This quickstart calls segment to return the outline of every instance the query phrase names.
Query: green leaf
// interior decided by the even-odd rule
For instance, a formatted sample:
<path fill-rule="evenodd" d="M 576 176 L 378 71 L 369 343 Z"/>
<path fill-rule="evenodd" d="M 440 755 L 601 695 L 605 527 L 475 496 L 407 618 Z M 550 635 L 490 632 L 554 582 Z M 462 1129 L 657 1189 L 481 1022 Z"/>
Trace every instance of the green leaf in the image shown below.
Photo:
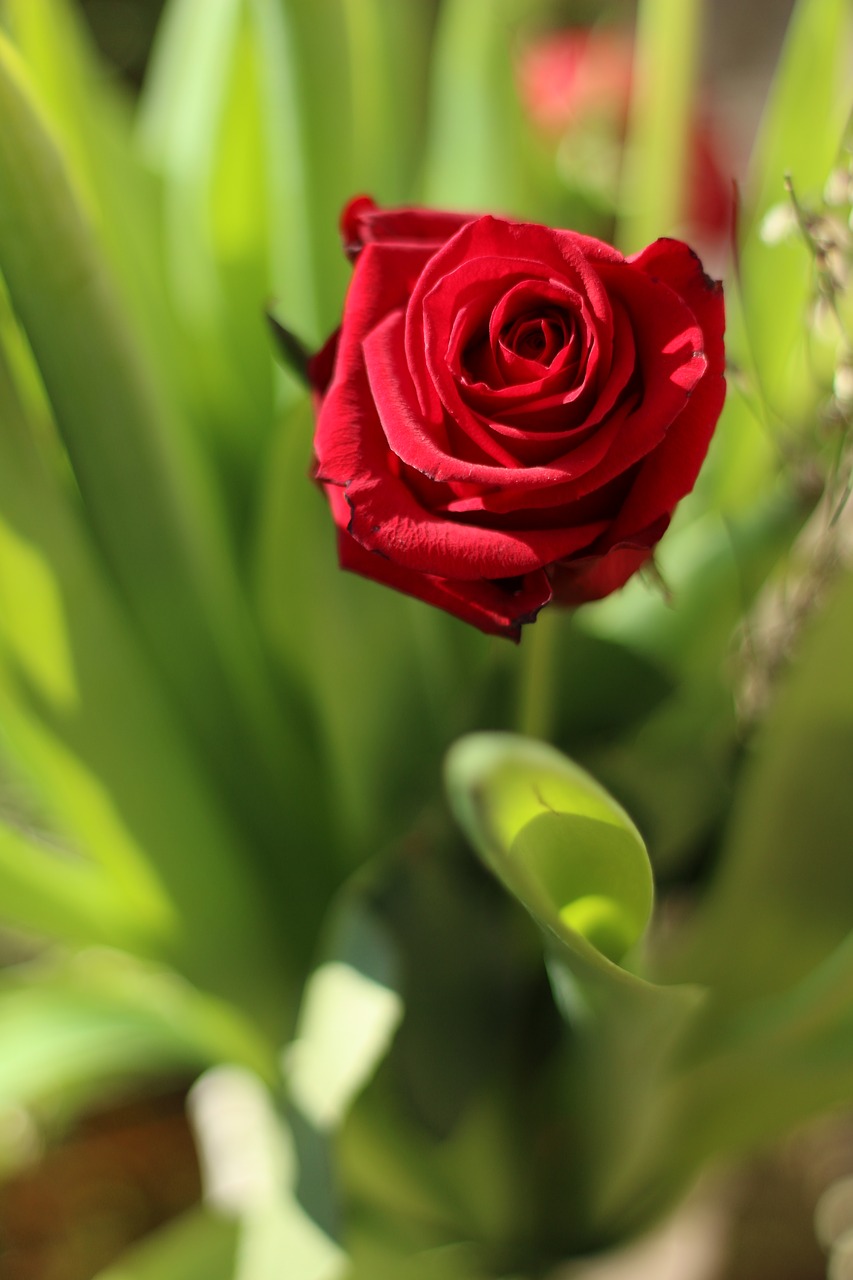
<path fill-rule="evenodd" d="M 281 1004 L 280 973 L 263 904 L 249 870 L 243 843 L 188 747 L 186 735 L 129 625 L 75 506 L 39 453 L 0 349 L 0 724 L 7 752 L 32 779 L 45 813 L 47 833 L 56 835 L 83 865 L 58 870 L 54 887 L 42 900 L 56 927 L 58 886 L 76 876 L 78 889 L 70 892 L 68 926 L 74 932 L 87 921 L 96 931 L 89 940 L 106 940 L 170 958 L 203 983 L 245 994 L 244 982 L 251 973 L 251 990 Z M 37 879 L 46 880 L 47 863 L 28 860 L 18 870 L 17 893 L 26 867 L 32 911 Z M 86 872 L 98 873 L 97 890 L 81 915 Z M 110 910 L 116 895 L 122 895 L 122 909 Z"/>
<path fill-rule="evenodd" d="M 475 1247 L 468 1244 L 451 1244 L 420 1252 L 415 1255 L 386 1246 L 383 1241 L 369 1238 L 354 1253 L 352 1270 L 347 1271 L 345 1280 L 485 1280 L 493 1273 L 486 1265 Z"/>
<path fill-rule="evenodd" d="M 853 765 L 853 686 L 846 676 L 853 616 L 853 575 L 847 572 L 801 638 L 796 660 L 787 674 L 742 773 L 717 875 L 703 898 L 678 973 L 714 984 L 721 1005 L 740 1004 L 784 989 L 822 961 L 853 927 L 853 865 L 847 854 L 847 834 L 853 825 L 853 794 L 848 782 Z"/>
<path fill-rule="evenodd" d="M 774 1139 L 815 1116 L 839 1106 L 848 1106 L 853 1095 L 853 939 L 848 936 L 823 962 L 790 989 L 733 1011 L 717 1011 L 708 1035 L 698 1037 L 685 1060 L 680 1089 L 679 1158 L 692 1160 L 696 1168 L 711 1158 L 741 1152 Z"/>
<path fill-rule="evenodd" d="M 0 914 L 5 922 L 18 929 L 70 943 L 100 942 L 117 944 L 136 937 L 139 926 L 123 895 L 97 870 L 69 853 L 40 841 L 29 833 L 0 824 Z"/>
<path fill-rule="evenodd" d="M 703 1005 L 705 993 L 697 987 L 653 985 L 614 962 L 642 937 L 652 907 L 652 876 L 643 842 L 628 816 L 593 779 L 551 747 L 511 735 L 477 733 L 456 743 L 447 757 L 446 775 L 451 808 L 481 857 L 543 930 L 554 997 L 573 1032 L 568 1051 L 572 1088 L 564 1102 L 576 1141 L 578 1217 L 595 1241 L 605 1232 L 634 1232 L 669 1201 L 673 1191 L 655 1167 L 660 1131 L 668 1120 L 669 1095 L 666 1085 L 675 1069 L 680 1042 Z"/>
<path fill-rule="evenodd" d="M 326 808 L 313 804 L 314 789 L 305 783 L 314 770 L 309 736 L 281 706 L 288 693 L 283 679 L 274 686 L 254 626 L 208 473 L 178 409 L 143 357 L 101 250 L 75 198 L 62 157 L 48 131 L 14 50 L 0 39 L 0 108 L 5 116 L 0 147 L 0 260 L 17 313 L 30 338 L 98 545 L 131 608 L 132 616 L 174 703 L 188 722 L 189 734 L 222 795 L 222 804 L 243 827 L 249 872 L 291 894 L 294 876 L 305 885 L 299 861 L 280 858 L 282 811 L 304 839 L 327 849 Z M 281 942 L 301 970 L 325 901 L 325 882 L 316 877 L 316 901 Z"/>
<path fill-rule="evenodd" d="M 117 79 L 101 66 L 83 17 L 71 0 L 3 0 L 10 36 L 22 55 L 54 135 L 60 141 L 76 191 L 105 248 L 124 300 L 132 311 L 148 356 L 156 361 L 161 374 L 178 384 L 181 376 L 176 361 L 180 348 L 178 328 L 166 297 L 158 232 L 158 190 L 153 177 L 140 163 L 133 143 L 130 99 L 125 100 Z"/>
<path fill-rule="evenodd" d="M 158 1074 L 191 1073 L 221 1061 L 244 1062 L 270 1079 L 276 1078 L 273 1053 L 233 1008 L 201 993 L 165 968 L 144 964 L 116 951 L 91 949 L 68 961 L 40 962 L 6 971 L 0 986 L 0 1033 L 4 1046 L 0 1070 L 0 1105 L 69 1113 L 103 1096 L 105 1091 Z"/>
<path fill-rule="evenodd" d="M 274 169 L 288 163 L 290 151 L 278 137 L 279 155 L 269 136 L 271 125 L 265 82 L 270 51 L 252 5 L 245 0 L 229 0 L 212 8 L 195 0 L 173 0 L 164 8 L 139 104 L 137 147 L 162 181 L 166 265 L 171 295 L 191 352 L 202 409 L 198 421 L 216 453 L 239 520 L 244 520 L 247 494 L 257 463 L 257 452 L 271 426 L 274 400 L 282 382 L 271 361 L 262 310 L 280 288 L 294 309 L 289 318 L 294 326 L 310 324 L 311 302 L 306 293 L 304 261 L 291 264 L 295 246 L 288 244 L 288 267 L 283 278 L 271 278 L 269 233 L 275 225 L 272 203 Z"/>
<path fill-rule="evenodd" d="M 467 737 L 453 747 L 447 762 L 447 780 L 452 805 L 460 823 L 492 871 L 554 938 L 583 974 L 610 973 L 609 961 L 620 961 L 643 934 L 651 914 L 653 894 L 652 872 L 642 839 L 628 816 L 589 775 L 550 747 L 510 735 L 484 734 Z"/>
<path fill-rule="evenodd" d="M 237 1246 L 238 1229 L 236 1223 L 202 1208 L 188 1213 L 152 1234 L 126 1252 L 119 1260 L 97 1275 L 93 1280 L 233 1280 Z"/>
<path fill-rule="evenodd" d="M 426 4 L 399 4 L 397 0 L 343 0 L 343 13 L 346 24 L 352 82 L 353 141 L 353 172 L 359 189 L 370 192 L 380 204 L 398 204 L 412 201 L 412 187 L 422 153 L 432 17 Z"/>
<path fill-rule="evenodd" d="M 522 215 L 530 213 L 523 159 L 521 112 L 514 85 L 508 5 L 502 0 L 447 0 L 441 5 L 433 55 L 429 105 L 429 130 L 423 184 L 426 203 L 468 211 Z"/>
<path fill-rule="evenodd" d="M 29 337 L 103 553 L 117 575 L 151 645 L 212 751 L 224 734 L 230 739 L 229 762 L 233 763 L 233 736 L 242 740 L 250 759 L 259 753 L 246 734 L 246 721 L 273 753 L 281 747 L 281 731 L 246 618 L 241 589 L 208 478 L 175 407 L 144 360 L 98 244 L 76 200 L 64 161 L 43 121 L 19 60 L 7 42 L 0 40 L 0 100 L 4 121 L 0 154 L 0 262 L 14 306 Z M 270 767 L 263 758 L 255 761 L 262 777 Z"/>

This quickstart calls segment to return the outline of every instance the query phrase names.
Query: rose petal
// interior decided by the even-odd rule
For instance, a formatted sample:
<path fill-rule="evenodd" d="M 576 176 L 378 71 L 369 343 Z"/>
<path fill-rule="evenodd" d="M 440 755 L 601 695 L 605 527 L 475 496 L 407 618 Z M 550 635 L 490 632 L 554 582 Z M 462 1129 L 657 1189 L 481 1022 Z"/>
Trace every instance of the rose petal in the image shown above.
<path fill-rule="evenodd" d="M 349 202 L 342 213 L 340 223 L 342 238 L 347 255 L 354 259 L 368 243 L 420 244 L 436 248 L 443 244 L 463 226 L 478 215 L 464 214 L 414 208 L 380 209 L 369 196 L 357 196 Z"/>
<path fill-rule="evenodd" d="M 663 519 L 631 541 L 625 541 L 612 546 L 603 554 L 581 557 L 552 566 L 549 571 L 553 586 L 555 602 L 568 606 L 576 606 L 606 597 L 623 586 L 649 559 L 655 546 L 667 529 L 668 519 Z"/>
<path fill-rule="evenodd" d="M 533 621 L 541 608 L 550 601 L 552 592 L 548 577 L 543 570 L 530 573 L 509 585 L 485 580 L 460 582 L 431 574 L 417 573 L 402 567 L 374 551 L 368 551 L 343 530 L 338 533 L 339 561 L 342 567 L 440 608 L 490 634 L 504 636 L 518 641 L 522 625 Z"/>

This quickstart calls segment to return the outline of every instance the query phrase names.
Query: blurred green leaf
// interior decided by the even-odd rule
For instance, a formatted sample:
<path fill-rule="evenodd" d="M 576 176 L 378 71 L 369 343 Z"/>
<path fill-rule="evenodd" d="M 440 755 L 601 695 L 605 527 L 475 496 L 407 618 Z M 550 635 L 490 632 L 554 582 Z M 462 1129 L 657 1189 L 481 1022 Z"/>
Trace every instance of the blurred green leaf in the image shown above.
<path fill-rule="evenodd" d="M 97 1275 L 93 1280 L 233 1280 L 237 1247 L 237 1224 L 202 1208 L 186 1214 L 145 1238 L 142 1243 L 134 1246 L 115 1263 Z"/>
<path fill-rule="evenodd" d="M 0 191 L 3 197 L 0 225 L 0 261 L 15 307 L 30 338 L 98 537 L 167 669 L 180 672 L 180 685 L 203 723 L 221 697 L 210 697 L 221 681 L 221 663 L 240 680 L 247 704 L 267 727 L 270 709 L 261 711 L 257 675 L 247 663 L 237 587 L 229 577 L 229 558 L 215 511 L 182 427 L 142 362 L 99 249 L 77 205 L 63 161 L 41 119 L 15 51 L 0 43 L 0 98 L 4 119 L 0 160 Z M 212 658 L 219 679 L 208 669 Z"/>
<path fill-rule="evenodd" d="M 4 1047 L 0 1068 L 0 1105 L 69 1113 L 115 1090 L 157 1075 L 190 1074 L 218 1061 L 243 1061 L 274 1079 L 274 1056 L 233 1008 L 202 994 L 168 970 L 142 964 L 116 951 L 90 950 L 67 962 L 41 962 L 6 971 L 0 984 L 0 1034 Z"/>
<path fill-rule="evenodd" d="M 530 216 L 525 170 L 521 108 L 515 91 L 509 7 L 504 0 L 445 0 L 440 7 L 432 64 L 429 105 L 429 130 L 423 179 L 424 200 L 428 204 L 465 211 Z"/>
<path fill-rule="evenodd" d="M 265 82 L 267 53 L 251 6 L 243 0 L 229 0 L 215 7 L 192 0 L 173 0 L 163 11 L 138 111 L 138 150 L 162 180 L 165 252 L 170 292 L 196 360 L 197 380 L 204 394 L 200 422 L 220 456 L 221 470 L 237 504 L 239 518 L 245 519 L 245 507 L 260 444 L 270 426 L 277 381 L 262 315 L 272 290 L 269 264 L 273 152 Z M 287 295 L 297 308 L 290 322 L 303 322 L 302 309 L 310 310 L 310 301 L 288 274 Z M 274 158 L 278 169 L 288 161 L 288 149 Z"/>
<path fill-rule="evenodd" d="M 485 1268 L 476 1248 L 466 1244 L 451 1244 L 421 1252 L 414 1256 L 401 1254 L 381 1240 L 367 1239 L 355 1250 L 352 1269 L 346 1272 L 345 1280 L 486 1280 L 492 1273 Z"/>
<path fill-rule="evenodd" d="M 75 202 L 61 157 L 44 125 L 15 52 L 3 43 L 0 47 L 0 98 L 7 119 L 0 142 L 0 259 L 16 309 L 30 337 L 102 553 L 116 576 L 175 703 L 182 709 L 224 801 L 247 832 L 247 860 L 289 894 L 294 878 L 307 885 L 300 861 L 281 859 L 281 812 L 295 828 L 325 851 L 326 812 L 304 780 L 313 770 L 309 739 L 292 716 L 281 715 L 284 682 L 271 683 L 209 477 L 177 409 L 144 362 L 92 231 Z M 317 901 L 282 942 L 303 962 L 326 898 L 323 877 L 313 877 Z"/>
<path fill-rule="evenodd" d="M 186 390 L 178 325 L 166 297 L 158 232 L 158 188 L 151 175 L 140 166 L 133 143 L 131 103 L 102 66 L 77 4 L 68 0 L 2 0 L 10 35 L 23 57 L 54 135 L 60 140 L 75 193 L 104 246 L 123 299 L 131 311 L 147 356 L 176 389 Z"/>
<path fill-rule="evenodd" d="M 710 1027 L 698 1027 L 698 1036 L 685 1054 L 679 1097 L 677 1157 L 699 1166 L 711 1158 L 742 1152 L 775 1138 L 823 1112 L 850 1103 L 853 1091 L 853 940 L 849 935 L 824 961 L 791 988 L 736 1009 L 713 1009 Z"/>
<path fill-rule="evenodd" d="M 353 174 L 357 188 L 372 194 L 380 205 L 411 202 L 423 145 L 427 84 L 433 16 L 427 3 L 400 4 L 397 0 L 343 0 L 352 74 Z"/>
<path fill-rule="evenodd" d="M 853 685 L 845 675 L 853 623 L 853 577 L 848 572 L 801 638 L 797 654 L 750 754 L 736 794 L 719 869 L 701 903 L 677 972 L 714 985 L 720 1005 L 728 1007 L 781 991 L 803 977 L 844 939 L 853 925 L 853 864 L 845 851 L 853 821 L 853 796 L 849 783 L 853 762 Z"/>
<path fill-rule="evenodd" d="M 241 992 L 248 977 L 259 994 L 268 982 L 280 983 L 264 909 L 238 836 L 187 747 L 186 736 L 135 638 L 72 500 L 40 455 L 0 349 L 0 723 L 8 752 L 33 779 L 50 825 L 78 857 L 93 861 L 57 872 L 54 888 L 43 901 L 50 914 L 60 885 L 77 873 L 79 886 L 69 903 L 69 929 L 82 924 L 83 873 L 102 872 L 86 915 L 100 938 L 172 958 L 200 980 Z M 47 865 L 21 862 L 17 879 L 30 868 L 30 897 Z M 110 901 L 120 893 L 124 907 L 111 913 Z"/>
<path fill-rule="evenodd" d="M 626 252 L 634 252 L 661 236 L 676 234 L 681 230 L 685 208 L 685 171 L 694 118 L 700 30 L 703 13 L 702 0 L 640 0 L 638 7 L 632 99 L 620 195 L 619 245 Z"/>
<path fill-rule="evenodd" d="M 29 833 L 1 825 L 0 831 L 0 913 L 4 922 L 24 931 L 71 943 L 97 942 L 118 944 L 136 937 L 140 926 L 135 914 L 115 885 L 82 860 L 61 849 L 52 848 Z"/>

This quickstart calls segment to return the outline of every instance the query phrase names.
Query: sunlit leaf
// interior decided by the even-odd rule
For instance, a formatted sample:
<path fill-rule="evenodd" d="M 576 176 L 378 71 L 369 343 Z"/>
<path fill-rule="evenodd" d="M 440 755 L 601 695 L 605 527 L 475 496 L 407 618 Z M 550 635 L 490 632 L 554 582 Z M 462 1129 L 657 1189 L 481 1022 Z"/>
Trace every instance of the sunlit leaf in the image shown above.
<path fill-rule="evenodd" d="M 285 1051 L 284 1064 L 291 1100 L 307 1120 L 320 1131 L 332 1129 L 342 1121 L 353 1099 L 370 1077 L 386 1051 L 402 1016 L 403 1008 L 395 972 L 396 958 L 389 938 L 364 905 L 344 902 L 324 960 L 307 981 L 294 1041 Z"/>
<path fill-rule="evenodd" d="M 653 889 L 651 869 L 642 839 L 628 816 L 591 777 L 550 747 L 508 735 L 474 735 L 455 745 L 448 758 L 447 775 L 451 799 L 460 822 L 491 869 L 543 927 L 553 933 L 585 973 L 604 959 L 619 961 L 643 934 L 651 914 Z"/>
<path fill-rule="evenodd" d="M 633 1230 L 665 1203 L 672 1192 L 649 1168 L 656 1161 L 655 1134 L 669 1103 L 666 1085 L 674 1068 L 679 1043 L 704 1003 L 705 993 L 698 987 L 654 985 L 615 963 L 642 936 L 652 906 L 652 876 L 643 841 L 627 814 L 591 777 L 551 747 L 506 734 L 474 734 L 457 742 L 447 757 L 446 776 L 451 805 L 466 834 L 508 891 L 526 907 L 545 934 L 549 973 L 557 1005 L 573 1030 L 572 1067 L 575 1088 L 567 1102 L 584 1145 L 583 1214 L 600 1229 Z"/>
<path fill-rule="evenodd" d="M 140 927 L 122 894 L 106 878 L 73 854 L 52 848 L 29 833 L 2 824 L 0 828 L 0 919 L 26 932 L 72 943 L 102 942 L 119 943 L 135 938 Z"/>
<path fill-rule="evenodd" d="M 4 0 L 3 8 L 12 39 L 21 52 L 53 132 L 60 139 L 74 189 L 105 248 L 122 295 L 132 311 L 147 353 L 176 387 L 182 382 L 177 326 L 165 295 L 157 223 L 157 187 L 150 173 L 141 166 L 132 143 L 131 103 L 100 63 L 92 40 L 74 0 Z"/>
<path fill-rule="evenodd" d="M 247 857 L 278 878 L 285 894 L 294 875 L 304 884 L 299 863 L 280 859 L 282 809 L 299 829 L 319 833 L 317 847 L 325 850 L 325 810 L 314 804 L 303 779 L 312 769 L 309 741 L 290 717 L 281 714 L 284 680 L 274 686 L 256 636 L 209 474 L 175 406 L 144 359 L 112 283 L 108 266 L 74 197 L 61 155 L 45 126 L 19 60 L 6 42 L 0 42 L 0 106 L 5 114 L 0 149 L 0 261 L 16 311 L 29 335 L 100 549 L 119 582 L 141 633 L 220 790 L 248 829 Z M 324 880 L 316 878 L 315 921 L 322 912 Z M 306 951 L 311 943 L 294 932 L 284 943 Z M 305 932 L 314 923 L 306 913 Z"/>

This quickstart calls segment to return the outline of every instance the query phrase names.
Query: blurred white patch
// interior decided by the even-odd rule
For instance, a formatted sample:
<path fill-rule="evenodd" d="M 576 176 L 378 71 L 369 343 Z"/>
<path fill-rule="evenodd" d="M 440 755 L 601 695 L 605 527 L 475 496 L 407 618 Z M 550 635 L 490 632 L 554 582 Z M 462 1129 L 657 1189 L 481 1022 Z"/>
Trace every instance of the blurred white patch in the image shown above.
<path fill-rule="evenodd" d="M 310 1122 L 323 1131 L 330 1129 L 340 1122 L 355 1096 L 367 1082 L 386 1051 L 403 1015 L 403 1002 L 398 993 L 346 964 L 335 961 L 320 965 L 308 981 L 301 1011 L 297 1037 L 283 1054 L 283 1067 L 292 1100 Z"/>

